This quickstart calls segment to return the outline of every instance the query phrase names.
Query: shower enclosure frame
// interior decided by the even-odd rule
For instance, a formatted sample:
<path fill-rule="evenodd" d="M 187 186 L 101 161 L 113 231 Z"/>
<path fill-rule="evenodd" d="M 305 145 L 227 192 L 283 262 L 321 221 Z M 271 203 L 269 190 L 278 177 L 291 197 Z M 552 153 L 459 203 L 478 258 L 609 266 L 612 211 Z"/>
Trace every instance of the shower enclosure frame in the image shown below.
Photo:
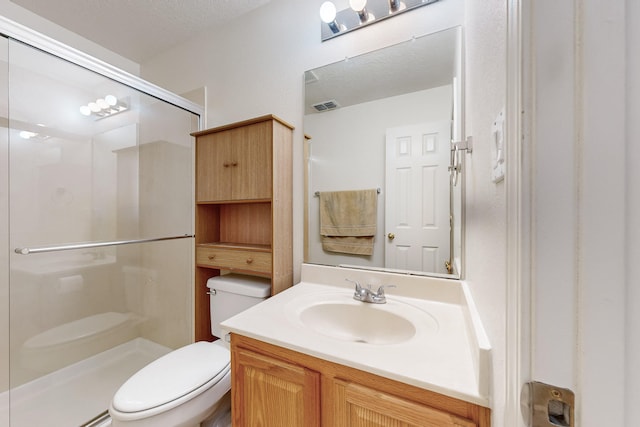
<path fill-rule="evenodd" d="M 27 27 L 0 16 L 0 33 L 12 39 L 16 40 L 53 55 L 120 83 L 174 105 L 199 116 L 199 126 L 200 130 L 206 121 L 205 115 L 205 109 L 199 105 L 125 71 L 92 56 L 32 30 Z"/>
<path fill-rule="evenodd" d="M 205 121 L 205 108 L 191 101 L 144 80 L 137 76 L 51 38 L 20 24 L 0 16 L 0 35 L 19 43 L 63 60 L 146 95 L 174 106 L 195 116 L 192 120 L 197 130 L 201 130 Z M 51 246 L 19 248 L 10 247 L 10 251 L 25 255 L 33 253 L 112 246 L 167 240 L 193 238 L 193 228 L 188 234 L 125 240 L 95 241 L 86 243 Z M 193 328 L 191 330 L 192 336 L 188 338 L 193 340 Z M 0 419 L 0 425 L 3 425 L 4 419 Z M 193 272 L 191 272 L 191 282 L 193 279 Z M 12 419 L 8 419 L 9 423 L 12 424 Z M 193 296 L 190 302 L 193 306 Z M 4 267 L 10 267 L 10 263 Z M 8 369 L 12 369 L 10 363 Z M 10 281 L 7 286 L 11 287 Z"/>

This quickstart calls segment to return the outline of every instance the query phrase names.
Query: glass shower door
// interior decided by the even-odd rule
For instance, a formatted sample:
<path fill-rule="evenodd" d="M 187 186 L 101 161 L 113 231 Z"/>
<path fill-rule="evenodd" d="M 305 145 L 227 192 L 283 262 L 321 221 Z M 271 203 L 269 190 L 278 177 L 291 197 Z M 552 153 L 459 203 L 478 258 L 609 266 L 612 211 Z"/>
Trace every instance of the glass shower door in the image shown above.
<path fill-rule="evenodd" d="M 8 49 L 8 39 L 0 35 L 0 305 L 0 426 L 9 426 L 9 388 L 10 384 L 9 377 L 9 282 L 9 251 L 8 242 L 9 238 L 8 221 L 8 176 L 6 172 L 8 168 L 8 91 L 7 81 L 8 65 L 7 61 Z"/>
<path fill-rule="evenodd" d="M 0 384 L 10 390 L 10 427 L 41 425 L 56 426 L 81 425 L 107 410 L 111 397 L 119 385 L 137 369 L 170 350 L 192 341 L 192 290 L 193 232 L 193 141 L 189 134 L 197 129 L 199 116 L 15 40 L 8 41 L 8 115 L 8 129 L 2 128 L 0 159 L 5 165 L 0 180 L 0 231 L 5 232 L 0 260 L 9 270 L 0 280 L 0 291 L 8 291 L 8 307 L 1 312 L 9 322 L 8 348 L 2 350 L 10 362 L 9 377 Z"/>

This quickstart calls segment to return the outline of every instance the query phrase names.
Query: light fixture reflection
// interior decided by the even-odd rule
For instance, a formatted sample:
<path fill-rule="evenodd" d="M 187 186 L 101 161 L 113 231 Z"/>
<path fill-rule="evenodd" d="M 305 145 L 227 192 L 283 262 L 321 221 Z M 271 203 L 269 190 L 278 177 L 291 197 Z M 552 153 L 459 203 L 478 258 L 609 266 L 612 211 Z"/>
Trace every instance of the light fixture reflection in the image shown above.
<path fill-rule="evenodd" d="M 119 100 L 113 95 L 107 95 L 103 98 L 100 98 L 95 101 L 79 107 L 80 113 L 85 116 L 94 116 L 94 118 L 99 119 L 105 118 L 127 110 L 128 110 L 127 104 L 121 100 Z"/>
<path fill-rule="evenodd" d="M 52 137 L 46 134 L 25 130 L 21 130 L 18 135 L 23 139 L 38 142 L 42 142 Z M 44 126 L 38 124 L 37 126 L 42 127 Z"/>
<path fill-rule="evenodd" d="M 20 133 L 19 131 L 19 136 L 24 139 L 31 139 L 31 138 L 36 136 L 37 134 L 38 133 L 27 131 L 21 131 Z"/>

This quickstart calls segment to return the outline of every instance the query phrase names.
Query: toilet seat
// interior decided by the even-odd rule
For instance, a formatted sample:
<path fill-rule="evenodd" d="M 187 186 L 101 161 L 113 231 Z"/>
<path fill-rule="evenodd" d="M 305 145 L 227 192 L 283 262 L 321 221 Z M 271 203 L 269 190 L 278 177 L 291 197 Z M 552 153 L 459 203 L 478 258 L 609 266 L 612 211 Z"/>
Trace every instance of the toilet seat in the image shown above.
<path fill-rule="evenodd" d="M 118 418 L 130 420 L 149 417 L 167 411 L 188 401 L 221 382 L 226 390 L 221 390 L 222 394 L 226 393 L 229 383 L 226 379 L 230 372 L 230 351 L 220 340 L 213 343 L 202 341 L 185 346 L 169 353 L 146 366 L 127 380 L 114 395 L 110 410 L 116 413 Z"/>

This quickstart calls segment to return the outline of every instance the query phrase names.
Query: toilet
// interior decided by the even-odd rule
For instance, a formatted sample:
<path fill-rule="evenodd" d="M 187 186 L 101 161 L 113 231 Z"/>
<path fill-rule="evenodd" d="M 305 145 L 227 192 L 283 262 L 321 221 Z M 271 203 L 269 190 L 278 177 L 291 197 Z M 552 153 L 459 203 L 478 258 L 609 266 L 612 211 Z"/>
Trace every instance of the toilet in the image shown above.
<path fill-rule="evenodd" d="M 209 427 L 230 427 L 230 394 L 231 382 L 229 346 L 224 339 L 213 342 L 202 341 L 187 345 L 171 352 L 147 365 L 132 376 L 120 387 L 113 397 L 109 410 L 113 427 L 146 427 L 157 426 L 194 427 L 202 425 Z M 270 280 L 261 278 L 231 274 L 210 278 L 206 284 L 210 291 L 211 325 L 212 334 L 220 339 L 224 336 L 219 323 L 266 299 L 270 293 Z"/>

